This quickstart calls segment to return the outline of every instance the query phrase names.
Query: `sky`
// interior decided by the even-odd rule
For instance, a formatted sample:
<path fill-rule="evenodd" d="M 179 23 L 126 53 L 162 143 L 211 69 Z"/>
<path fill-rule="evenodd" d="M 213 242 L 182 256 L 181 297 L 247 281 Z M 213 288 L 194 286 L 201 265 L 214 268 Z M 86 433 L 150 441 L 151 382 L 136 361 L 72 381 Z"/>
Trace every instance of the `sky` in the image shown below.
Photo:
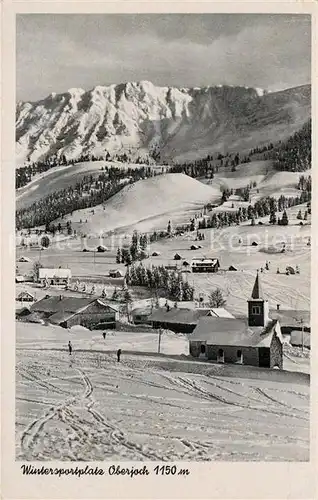
<path fill-rule="evenodd" d="M 161 86 L 195 87 L 223 84 L 264 88 L 273 91 L 309 83 L 311 79 L 311 24 L 309 15 L 270 14 L 114 14 L 18 14 L 16 24 L 16 88 L 18 100 L 35 101 L 44 98 L 52 92 L 60 93 L 74 87 L 88 90 L 98 85 L 147 80 Z"/>

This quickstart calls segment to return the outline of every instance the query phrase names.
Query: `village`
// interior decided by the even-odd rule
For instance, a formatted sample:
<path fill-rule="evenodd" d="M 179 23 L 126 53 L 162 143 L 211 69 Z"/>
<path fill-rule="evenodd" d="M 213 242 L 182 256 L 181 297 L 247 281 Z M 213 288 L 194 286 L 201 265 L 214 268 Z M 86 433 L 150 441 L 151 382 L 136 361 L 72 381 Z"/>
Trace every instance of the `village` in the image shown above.
<path fill-rule="evenodd" d="M 89 251 L 86 243 L 81 254 L 93 260 L 92 272 L 89 276 L 73 277 L 71 267 L 44 267 L 38 257 L 45 261 L 50 248 L 36 246 L 36 243 L 20 246 L 17 261 L 17 275 L 16 318 L 19 323 L 36 323 L 44 325 L 56 325 L 69 330 L 78 325 L 87 331 L 87 336 L 97 331 L 105 338 L 108 332 L 120 331 L 125 344 L 125 332 L 133 332 L 135 349 L 138 350 L 138 331 L 157 337 L 158 341 L 152 343 L 152 352 L 160 353 L 160 346 L 165 336 L 180 335 L 188 345 L 186 351 L 191 358 L 222 363 L 232 363 L 283 369 L 283 358 L 289 366 L 292 358 L 295 370 L 308 369 L 293 359 L 292 354 L 308 361 L 310 346 L 310 309 L 288 306 L 268 299 L 268 293 L 263 293 L 261 283 L 272 272 L 283 273 L 268 260 L 254 271 L 247 269 L 251 282 L 249 295 L 239 308 L 228 306 L 222 289 L 211 281 L 210 289 L 205 288 L 205 294 L 198 289 L 195 277 L 211 276 L 226 280 L 225 276 L 245 276 L 246 271 L 233 264 L 223 268 L 221 257 L 207 256 L 207 248 L 197 244 L 198 231 L 193 233 L 195 244 L 179 235 L 171 236 L 174 240 L 188 244 L 187 251 L 173 253 L 170 261 L 162 261 L 160 266 L 154 265 L 161 257 L 162 252 L 154 249 L 154 244 L 148 245 L 144 252 L 147 259 L 122 265 L 117 253 L 114 267 L 106 264 L 107 271 L 104 276 L 99 273 L 106 255 L 114 255 L 104 243 Z M 174 300 L 163 293 L 161 279 L 176 281 Z M 300 275 L 300 265 L 287 265 L 283 275 Z M 136 272 L 148 274 L 148 282 L 133 277 Z M 283 243 L 281 255 L 286 263 L 286 243 Z M 159 270 L 165 275 L 155 281 L 155 275 Z M 271 356 L 272 343 L 276 345 L 276 354 Z M 193 256 L 200 248 L 202 257 Z M 251 247 L 258 247 L 257 241 L 252 241 Z M 32 261 L 27 255 L 36 256 L 37 260 Z M 184 343 L 179 354 L 184 354 Z M 119 344 L 122 338 L 116 334 Z M 306 238 L 303 245 L 309 246 Z M 107 351 L 107 341 L 103 344 Z"/>

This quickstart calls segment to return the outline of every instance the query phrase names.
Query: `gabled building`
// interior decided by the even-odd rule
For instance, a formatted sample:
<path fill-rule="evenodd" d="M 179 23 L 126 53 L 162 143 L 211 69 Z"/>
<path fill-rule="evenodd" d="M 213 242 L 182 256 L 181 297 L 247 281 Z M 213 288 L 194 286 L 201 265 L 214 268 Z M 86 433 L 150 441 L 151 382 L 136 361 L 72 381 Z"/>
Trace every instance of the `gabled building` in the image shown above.
<path fill-rule="evenodd" d="M 193 333 L 189 336 L 190 350 L 190 355 L 222 363 L 235 363 L 268 368 L 283 368 L 283 340 L 279 320 L 269 318 L 269 312 L 268 301 L 264 298 L 259 276 L 257 273 L 251 297 L 248 301 L 248 317 L 243 319 L 233 318 L 222 318 L 210 316 L 201 318 Z"/>
<path fill-rule="evenodd" d="M 191 263 L 191 266 L 192 272 L 202 272 L 206 273 L 210 272 L 213 273 L 218 271 L 220 266 L 219 260 L 217 258 L 209 259 L 201 258 L 203 259 L 193 259 Z"/>
<path fill-rule="evenodd" d="M 86 298 L 58 295 L 60 296 L 47 296 L 34 304 L 31 308 L 31 312 L 35 312 L 43 319 L 50 323 L 58 325 L 68 328 L 78 324 L 91 329 L 101 327 L 106 328 L 114 328 L 118 319 L 118 311 L 100 298 Z"/>
<path fill-rule="evenodd" d="M 35 301 L 35 297 L 30 293 L 26 291 L 21 291 L 16 298 L 16 301 L 18 301 L 22 303 L 32 303 Z"/>
<path fill-rule="evenodd" d="M 71 277 L 71 269 L 55 268 L 39 268 L 38 275 L 38 280 L 43 286 L 48 285 L 67 285 Z"/>

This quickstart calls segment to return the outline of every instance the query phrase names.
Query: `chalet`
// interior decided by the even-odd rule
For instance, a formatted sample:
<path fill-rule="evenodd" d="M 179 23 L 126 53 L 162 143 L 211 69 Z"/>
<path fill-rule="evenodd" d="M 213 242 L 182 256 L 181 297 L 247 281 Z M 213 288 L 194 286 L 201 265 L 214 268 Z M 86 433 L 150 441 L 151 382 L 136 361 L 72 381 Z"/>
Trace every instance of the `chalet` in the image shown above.
<path fill-rule="evenodd" d="M 25 277 L 22 275 L 16 275 L 15 280 L 16 283 L 21 283 L 25 281 Z"/>
<path fill-rule="evenodd" d="M 254 240 L 251 244 L 251 246 L 258 246 L 258 243 L 255 241 Z"/>
<path fill-rule="evenodd" d="M 192 272 L 210 272 L 212 273 L 217 272 L 220 266 L 219 260 L 217 258 L 209 259 L 201 258 L 203 259 L 193 259 L 191 264 Z"/>
<path fill-rule="evenodd" d="M 21 291 L 16 298 L 16 301 L 28 303 L 34 302 L 35 300 L 34 296 L 30 293 L 26 291 Z"/>
<path fill-rule="evenodd" d="M 274 368 L 274 367 L 283 368 L 283 340 L 279 320 L 269 318 L 269 306 L 262 293 L 259 275 L 257 274 L 251 297 L 248 302 L 248 317 L 243 319 L 206 317 L 200 318 L 198 324 L 193 333 L 189 336 L 190 354 L 195 357 L 201 357 L 221 363 L 235 363 L 261 367 Z"/>
<path fill-rule="evenodd" d="M 101 327 L 106 328 L 115 328 L 118 317 L 118 313 L 116 309 L 108 304 L 101 298 L 96 299 L 67 296 L 63 297 L 62 295 L 56 296 L 47 296 L 31 306 L 31 313 L 36 313 L 44 320 L 53 324 L 59 325 L 65 328 L 71 327 L 75 325 L 80 325 L 90 329 L 97 329 Z"/>
<path fill-rule="evenodd" d="M 155 257 L 160 255 L 160 252 L 156 251 L 155 250 L 152 254 L 152 256 L 154 256 Z"/>
<path fill-rule="evenodd" d="M 124 277 L 124 272 L 119 269 L 115 269 L 117 270 L 110 270 L 109 273 L 109 277 L 116 278 L 120 278 Z"/>
<path fill-rule="evenodd" d="M 181 260 L 182 258 L 177 252 L 174 256 L 174 260 Z"/>
<path fill-rule="evenodd" d="M 48 284 L 49 285 L 67 285 L 71 277 L 71 269 L 55 268 L 40 268 L 38 275 L 38 280 L 43 286 Z"/>
<path fill-rule="evenodd" d="M 200 247 L 194 244 L 192 246 L 191 244 L 190 250 L 198 250 L 199 248 Z"/>
<path fill-rule="evenodd" d="M 237 271 L 238 270 L 235 266 L 231 265 L 230 265 L 228 269 L 230 271 Z"/>

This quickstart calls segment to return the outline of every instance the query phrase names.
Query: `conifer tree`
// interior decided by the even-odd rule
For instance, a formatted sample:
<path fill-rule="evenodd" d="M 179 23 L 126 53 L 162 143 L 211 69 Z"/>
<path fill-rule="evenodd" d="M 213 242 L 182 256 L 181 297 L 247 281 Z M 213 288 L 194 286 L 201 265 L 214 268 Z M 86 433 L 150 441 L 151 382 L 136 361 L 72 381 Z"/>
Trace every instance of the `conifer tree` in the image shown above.
<path fill-rule="evenodd" d="M 288 225 L 288 218 L 286 210 L 284 210 L 281 220 L 281 225 Z"/>

